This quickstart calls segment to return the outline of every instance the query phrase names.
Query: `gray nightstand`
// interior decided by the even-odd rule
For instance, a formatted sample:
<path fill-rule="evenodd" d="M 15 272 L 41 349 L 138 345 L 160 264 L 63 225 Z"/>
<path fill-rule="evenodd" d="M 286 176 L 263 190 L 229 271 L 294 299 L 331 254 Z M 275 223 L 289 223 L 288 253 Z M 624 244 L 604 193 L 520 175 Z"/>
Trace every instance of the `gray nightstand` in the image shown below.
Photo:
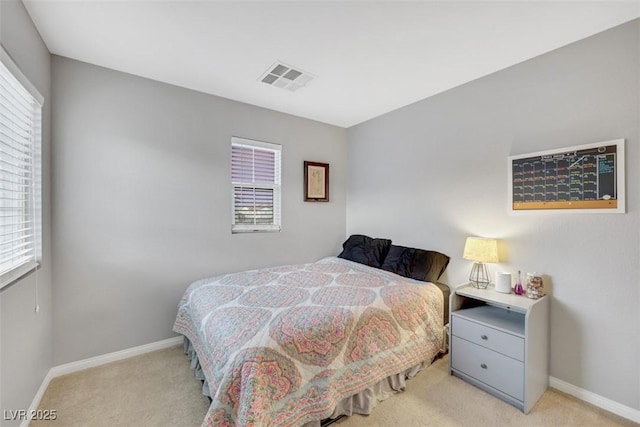
<path fill-rule="evenodd" d="M 548 385 L 549 323 L 549 296 L 535 300 L 513 294 L 498 293 L 491 286 L 486 289 L 477 289 L 467 284 L 456 287 L 450 298 L 450 372 L 520 409 L 525 413 L 529 412 L 545 391 Z"/>

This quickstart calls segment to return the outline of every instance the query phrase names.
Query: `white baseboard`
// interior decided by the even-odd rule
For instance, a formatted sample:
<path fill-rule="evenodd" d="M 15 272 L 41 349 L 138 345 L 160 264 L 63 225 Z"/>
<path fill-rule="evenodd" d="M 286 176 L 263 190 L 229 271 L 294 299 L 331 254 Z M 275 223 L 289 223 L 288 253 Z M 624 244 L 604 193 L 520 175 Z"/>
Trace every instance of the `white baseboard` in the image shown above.
<path fill-rule="evenodd" d="M 53 378 L 51 371 L 50 369 L 45 377 L 34 398 L 29 408 L 28 413 L 32 413 L 38 409 L 41 400 L 45 392 L 48 387 L 50 382 Z M 28 427 L 31 420 L 23 420 L 20 425 L 20 427 Z"/>
<path fill-rule="evenodd" d="M 127 349 L 66 364 L 53 367 L 50 371 L 52 378 L 80 371 L 86 369 L 125 359 L 154 351 L 159 350 L 177 345 L 183 342 L 183 337 L 179 336 L 164 340 Z"/>
<path fill-rule="evenodd" d="M 598 407 L 640 424 L 640 411 L 630 407 L 621 404 L 612 400 L 583 389 L 554 377 L 549 377 L 549 386 Z"/>
<path fill-rule="evenodd" d="M 57 377 L 95 367 L 162 349 L 168 348 L 183 343 L 184 336 L 175 337 L 107 354 L 65 364 L 53 367 L 49 370 L 35 396 L 30 406 L 29 410 L 37 410 L 41 400 L 51 380 Z M 30 421 L 26 420 L 21 423 L 20 427 L 28 427 Z"/>

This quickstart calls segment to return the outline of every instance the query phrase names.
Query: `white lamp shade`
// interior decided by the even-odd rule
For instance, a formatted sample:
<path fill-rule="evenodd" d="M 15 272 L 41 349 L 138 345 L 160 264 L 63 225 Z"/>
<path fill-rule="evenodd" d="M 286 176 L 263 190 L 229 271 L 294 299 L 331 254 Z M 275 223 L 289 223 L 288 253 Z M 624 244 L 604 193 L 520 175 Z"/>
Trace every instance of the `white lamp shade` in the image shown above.
<path fill-rule="evenodd" d="M 492 239 L 476 237 L 467 237 L 463 254 L 464 259 L 481 262 L 495 263 L 499 261 L 498 252 L 498 242 L 496 239 Z"/>

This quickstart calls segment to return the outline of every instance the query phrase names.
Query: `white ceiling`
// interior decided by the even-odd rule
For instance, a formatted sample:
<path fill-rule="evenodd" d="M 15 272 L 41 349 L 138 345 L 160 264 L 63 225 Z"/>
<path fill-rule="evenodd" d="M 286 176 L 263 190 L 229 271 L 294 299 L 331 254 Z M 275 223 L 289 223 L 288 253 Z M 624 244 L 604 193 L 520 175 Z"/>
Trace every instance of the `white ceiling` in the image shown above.
<path fill-rule="evenodd" d="M 640 1 L 496 1 L 416 1 L 412 2 L 334 1 L 172 1 L 24 0 L 27 9 L 51 53 L 204 92 L 344 127 L 351 126 L 636 18 L 640 16 Z M 278 60 L 317 76 L 309 85 L 294 93 L 259 82 L 259 77 Z"/>

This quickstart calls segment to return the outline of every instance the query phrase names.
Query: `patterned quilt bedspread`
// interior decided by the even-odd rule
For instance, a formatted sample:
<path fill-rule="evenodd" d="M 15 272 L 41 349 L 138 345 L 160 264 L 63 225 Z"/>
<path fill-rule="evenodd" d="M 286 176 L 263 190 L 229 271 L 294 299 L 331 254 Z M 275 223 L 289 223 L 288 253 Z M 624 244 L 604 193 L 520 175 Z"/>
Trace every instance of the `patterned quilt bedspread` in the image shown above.
<path fill-rule="evenodd" d="M 249 271 L 200 280 L 189 286 L 179 304 L 174 331 L 185 335 L 194 346 L 211 392 L 212 402 L 202 426 L 297 426 L 307 422 L 327 418 L 339 401 L 360 391 L 387 377 L 434 357 L 443 345 L 442 321 L 443 295 L 435 285 L 410 279 L 332 256 L 310 264 L 285 266 Z"/>

